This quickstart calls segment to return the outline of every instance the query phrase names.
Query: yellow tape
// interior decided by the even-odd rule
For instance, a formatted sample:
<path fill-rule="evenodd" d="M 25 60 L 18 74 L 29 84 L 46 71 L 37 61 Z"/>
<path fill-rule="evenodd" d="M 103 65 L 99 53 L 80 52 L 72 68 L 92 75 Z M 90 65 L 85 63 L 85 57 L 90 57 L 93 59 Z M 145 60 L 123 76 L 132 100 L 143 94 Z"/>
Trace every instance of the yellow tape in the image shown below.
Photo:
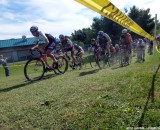
<path fill-rule="evenodd" d="M 160 52 L 160 47 L 159 49 L 157 45 L 156 48 L 156 49 L 159 54 Z"/>
<path fill-rule="evenodd" d="M 98 13 L 99 13 L 105 17 L 115 22 L 132 31 L 139 35 L 140 35 L 149 39 L 153 41 L 157 40 L 152 36 L 146 32 L 138 25 L 131 19 L 124 14 L 114 5 L 108 0 L 74 0 L 76 1 Z"/>

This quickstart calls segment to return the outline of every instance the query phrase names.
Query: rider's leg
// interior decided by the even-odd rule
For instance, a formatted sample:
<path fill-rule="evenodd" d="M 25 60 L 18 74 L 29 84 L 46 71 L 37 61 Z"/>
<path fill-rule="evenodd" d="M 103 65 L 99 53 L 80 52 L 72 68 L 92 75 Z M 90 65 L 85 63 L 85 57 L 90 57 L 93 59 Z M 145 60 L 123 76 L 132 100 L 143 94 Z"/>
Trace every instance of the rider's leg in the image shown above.
<path fill-rule="evenodd" d="M 57 62 L 55 55 L 51 52 L 53 51 L 49 49 L 47 49 L 46 54 L 50 57 L 52 57 L 50 58 L 54 61 L 52 62 Z"/>
<path fill-rule="evenodd" d="M 145 48 L 143 51 L 143 61 L 145 61 Z"/>
<path fill-rule="evenodd" d="M 44 61 L 47 67 L 50 67 L 48 63 L 47 54 L 42 54 L 43 58 Z"/>
<path fill-rule="evenodd" d="M 75 66 L 75 62 L 76 62 L 74 50 L 72 47 L 71 51 L 71 55 L 73 62 L 73 66 Z"/>

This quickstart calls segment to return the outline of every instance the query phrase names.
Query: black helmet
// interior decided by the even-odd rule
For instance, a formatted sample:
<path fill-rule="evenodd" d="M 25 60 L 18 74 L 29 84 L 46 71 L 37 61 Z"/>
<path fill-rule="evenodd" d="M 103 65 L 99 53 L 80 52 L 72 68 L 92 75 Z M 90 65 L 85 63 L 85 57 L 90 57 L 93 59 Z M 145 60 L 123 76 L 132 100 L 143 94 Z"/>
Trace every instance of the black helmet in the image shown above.
<path fill-rule="evenodd" d="M 36 32 L 38 31 L 38 27 L 37 26 L 33 26 L 30 28 L 30 32 L 33 32 L 31 33 Z"/>
<path fill-rule="evenodd" d="M 59 37 L 59 39 L 65 38 L 66 37 L 62 34 L 60 34 Z"/>
<path fill-rule="evenodd" d="M 92 37 L 91 42 L 95 41 L 97 40 L 93 38 Z"/>

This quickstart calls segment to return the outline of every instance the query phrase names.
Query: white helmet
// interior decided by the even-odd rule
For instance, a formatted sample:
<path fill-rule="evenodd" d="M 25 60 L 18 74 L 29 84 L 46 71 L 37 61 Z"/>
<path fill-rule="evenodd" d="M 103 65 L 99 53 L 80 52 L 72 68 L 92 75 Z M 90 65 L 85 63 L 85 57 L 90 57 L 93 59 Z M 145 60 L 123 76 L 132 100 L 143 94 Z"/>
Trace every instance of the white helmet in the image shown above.
<path fill-rule="evenodd" d="M 127 33 L 127 29 L 123 29 L 122 31 L 122 35 L 123 34 Z"/>

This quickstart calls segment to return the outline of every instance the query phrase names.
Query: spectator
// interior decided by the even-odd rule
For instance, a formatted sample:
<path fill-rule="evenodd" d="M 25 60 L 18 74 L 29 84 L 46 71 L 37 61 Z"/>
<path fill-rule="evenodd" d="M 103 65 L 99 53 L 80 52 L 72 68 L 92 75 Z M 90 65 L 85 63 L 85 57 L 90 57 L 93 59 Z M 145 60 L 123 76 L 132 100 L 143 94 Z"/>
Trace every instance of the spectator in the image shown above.
<path fill-rule="evenodd" d="M 0 55 L 0 65 L 1 63 L 4 68 L 6 77 L 9 76 L 9 70 L 7 62 L 7 58 L 3 57 L 3 55 Z"/>

